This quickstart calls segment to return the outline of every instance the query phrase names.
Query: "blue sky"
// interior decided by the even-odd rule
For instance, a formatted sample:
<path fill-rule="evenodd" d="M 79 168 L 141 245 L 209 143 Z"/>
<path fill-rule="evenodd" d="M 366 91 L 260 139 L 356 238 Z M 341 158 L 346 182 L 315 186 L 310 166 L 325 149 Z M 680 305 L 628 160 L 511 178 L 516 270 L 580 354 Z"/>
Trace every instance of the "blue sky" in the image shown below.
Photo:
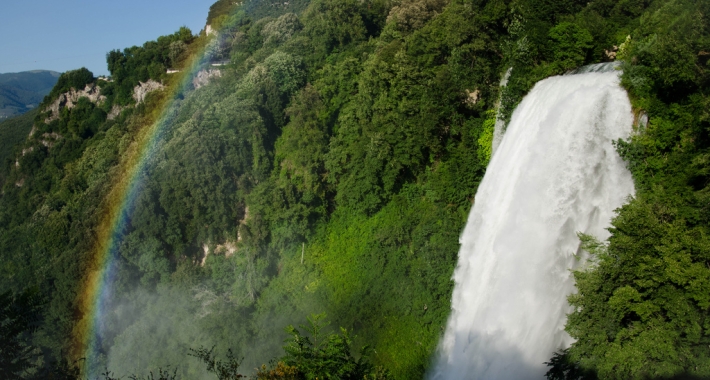
<path fill-rule="evenodd" d="M 204 26 L 209 8 L 216 0 L 9 0 L 0 0 L 0 73 L 17 72 L 39 69 L 52 70 L 61 72 L 82 67 L 86 67 L 96 75 L 108 74 L 104 57 L 108 51 L 142 44 L 157 37 L 175 32 L 183 25 L 189 27 L 196 35 Z"/>

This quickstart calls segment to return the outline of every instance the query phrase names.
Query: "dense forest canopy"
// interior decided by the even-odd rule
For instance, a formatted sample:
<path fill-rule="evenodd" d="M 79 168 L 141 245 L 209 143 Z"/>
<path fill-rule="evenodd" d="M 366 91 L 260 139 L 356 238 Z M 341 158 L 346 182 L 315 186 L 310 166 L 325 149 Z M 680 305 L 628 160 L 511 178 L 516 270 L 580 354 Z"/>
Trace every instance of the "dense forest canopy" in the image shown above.
<path fill-rule="evenodd" d="M 13 350 L 1 350 L 5 378 L 85 377 L 82 358 L 70 356 L 83 277 L 89 270 L 106 199 L 139 131 L 161 118 L 168 123 L 139 177 L 140 187 L 125 228 L 116 232 L 115 279 L 101 333 L 99 364 L 105 377 L 155 374 L 162 378 L 236 378 L 240 373 L 266 378 L 424 378 L 449 313 L 459 235 L 489 160 L 495 119 L 508 119 L 517 104 L 538 80 L 591 63 L 619 60 L 638 122 L 633 137 L 615 144 L 635 177 L 637 195 L 618 211 L 608 243 L 582 235 L 583 246 L 593 254 L 593 261 L 575 274 L 579 292 L 568 299 L 575 308 L 566 329 L 578 342 L 551 358 L 548 378 L 663 378 L 681 375 L 710 376 L 710 310 L 709 113 L 710 3 L 687 0 L 397 0 L 243 1 L 218 1 L 211 7 L 207 22 L 217 33 L 194 35 L 187 27 L 147 43 L 106 54 L 111 78 L 95 78 L 86 68 L 64 73 L 34 115 L 1 123 L 2 153 L 0 211 L 0 320 Z M 148 80 L 161 84 L 143 98 L 134 95 Z M 194 68 L 198 75 L 185 86 L 180 79 Z M 499 87 L 500 78 L 511 68 L 507 87 Z M 23 314 L 31 317 L 32 323 L 17 322 Z M 70 94 L 87 91 L 69 104 Z"/>

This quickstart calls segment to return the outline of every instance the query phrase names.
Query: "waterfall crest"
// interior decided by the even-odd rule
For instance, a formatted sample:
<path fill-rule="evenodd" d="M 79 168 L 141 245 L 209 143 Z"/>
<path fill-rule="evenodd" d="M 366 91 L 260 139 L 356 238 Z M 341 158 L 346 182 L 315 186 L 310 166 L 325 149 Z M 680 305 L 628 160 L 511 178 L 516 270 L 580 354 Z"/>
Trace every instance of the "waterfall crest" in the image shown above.
<path fill-rule="evenodd" d="M 555 351 L 569 346 L 574 340 L 564 331 L 566 316 L 571 310 L 565 298 L 576 289 L 570 269 L 581 264 L 576 257 L 579 247 L 578 230 L 605 240 L 609 235 L 607 228 L 614 213 L 634 191 L 632 177 L 612 144 L 613 140 L 629 137 L 634 117 L 627 95 L 619 85 L 618 71 L 597 70 L 591 72 L 548 78 L 538 83 L 519 105 L 477 191 L 475 202 L 460 240 L 459 260 L 454 275 L 455 287 L 452 298 L 452 311 L 430 379 L 541 379 L 546 371 L 545 364 Z"/>

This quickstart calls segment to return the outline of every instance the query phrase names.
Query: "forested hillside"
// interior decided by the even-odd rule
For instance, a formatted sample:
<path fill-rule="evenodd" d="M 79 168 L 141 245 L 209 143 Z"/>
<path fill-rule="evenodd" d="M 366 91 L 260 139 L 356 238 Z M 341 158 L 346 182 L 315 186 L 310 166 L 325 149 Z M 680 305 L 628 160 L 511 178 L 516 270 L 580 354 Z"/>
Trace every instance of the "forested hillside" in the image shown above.
<path fill-rule="evenodd" d="M 21 116 L 6 120 L 0 123 L 0 160 L 3 164 L 0 176 L 4 176 L 7 170 L 10 166 L 5 161 L 12 162 L 16 153 L 15 151 L 24 141 L 31 130 L 38 110 L 36 109 Z M 2 178 L 0 181 L 4 181 Z"/>
<path fill-rule="evenodd" d="M 24 113 L 37 106 L 41 101 L 45 95 L 47 95 L 54 86 L 60 73 L 52 71 L 37 70 L 17 73 L 10 73 L 0 74 L 0 120 L 17 116 Z"/>
<path fill-rule="evenodd" d="M 591 63 L 619 59 L 638 121 L 633 138 L 616 144 L 636 179 L 637 196 L 620 209 L 608 243 L 581 237 L 595 260 L 576 274 L 579 293 L 569 298 L 575 309 L 566 327 L 578 343 L 551 359 L 549 378 L 662 378 L 684 374 L 710 377 L 710 315 L 709 108 L 710 3 L 687 0 L 488 0 L 327 0 L 233 3 L 220 0 L 212 6 L 207 22 L 218 33 L 194 35 L 187 27 L 147 43 L 106 54 L 111 80 L 98 80 L 86 68 L 64 73 L 38 109 L 31 132 L 13 146 L 2 146 L 0 217 L 0 308 L 3 325 L 18 327 L 2 336 L 16 348 L 0 351 L 5 378 L 87 377 L 87 367 L 104 369 L 104 378 L 165 374 L 181 378 L 213 378 L 219 368 L 262 378 L 424 378 L 449 314 L 459 237 L 489 159 L 496 118 L 507 119 L 536 81 Z M 138 189 L 123 226 L 113 232 L 113 297 L 105 301 L 98 358 L 83 358 L 76 327 L 82 319 L 81 299 L 112 193 L 144 129 L 157 122 L 164 123 L 136 180 Z M 511 68 L 508 86 L 499 88 L 501 77 Z"/>

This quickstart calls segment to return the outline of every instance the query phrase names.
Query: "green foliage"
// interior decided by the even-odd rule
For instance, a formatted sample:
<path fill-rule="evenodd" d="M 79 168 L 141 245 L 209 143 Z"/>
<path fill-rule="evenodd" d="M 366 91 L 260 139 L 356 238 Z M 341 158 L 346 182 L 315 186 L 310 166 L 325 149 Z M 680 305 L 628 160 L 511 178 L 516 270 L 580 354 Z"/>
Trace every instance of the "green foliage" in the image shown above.
<path fill-rule="evenodd" d="M 266 67 L 273 82 L 287 98 L 294 93 L 305 84 L 305 73 L 302 61 L 299 57 L 295 57 L 287 53 L 279 51 L 271 55 L 264 60 L 264 64 Z"/>
<path fill-rule="evenodd" d="M 585 61 L 588 52 L 592 45 L 593 38 L 589 32 L 576 24 L 568 22 L 563 22 L 550 29 L 549 35 L 555 47 L 553 55 L 555 60 L 559 64 L 561 69 L 566 70 L 581 66 Z"/>
<path fill-rule="evenodd" d="M 42 308 L 43 319 L 37 332 L 32 338 L 33 343 L 42 349 L 45 363 L 62 363 L 62 352 L 68 352 L 69 335 L 74 324 L 79 281 L 95 242 L 92 234 L 86 232 L 95 229 L 101 219 L 102 203 L 122 155 L 130 144 L 138 127 L 144 123 L 146 108 L 126 110 L 123 116 L 113 121 L 107 121 L 103 106 L 81 97 L 72 109 L 62 108 L 58 119 L 47 124 L 38 116 L 35 121 L 36 132 L 16 149 L 12 162 L 6 161 L 0 210 L 0 248 L 2 252 L 0 289 L 5 290 L 36 285 L 49 300 Z M 56 94 L 71 88 L 83 89 L 87 82 L 93 81 L 93 75 L 85 69 L 63 74 L 54 90 Z M 139 263 L 154 272 L 156 267 L 164 273 L 166 267 L 162 252 L 159 256 L 152 252 L 154 256 Z M 185 38 L 187 33 L 176 33 Z M 45 102 L 53 100 L 50 95 Z"/>
<path fill-rule="evenodd" d="M 261 31 L 264 39 L 264 45 L 267 46 L 275 45 L 283 43 L 292 37 L 297 32 L 301 30 L 304 27 L 298 17 L 293 13 L 287 13 L 266 24 Z"/>
<path fill-rule="evenodd" d="M 480 136 L 478 140 L 478 157 L 482 163 L 486 164 L 490 161 L 492 154 L 492 147 L 493 143 L 496 120 L 496 110 L 490 110 L 486 112 L 487 117 L 483 123 L 482 131 Z"/>
<path fill-rule="evenodd" d="M 166 69 L 171 68 L 180 68 L 190 51 L 187 47 L 196 39 L 189 28 L 183 26 L 176 32 L 170 35 L 160 37 L 155 41 L 146 42 L 142 47 L 135 46 L 122 50 L 113 50 L 106 54 L 108 68 L 113 81 L 105 83 L 102 87 L 102 93 L 109 98 L 108 105 L 115 103 L 122 105 L 129 104 L 132 100 L 133 88 L 141 82 L 145 82 L 149 80 L 161 81 L 166 78 Z"/>
<path fill-rule="evenodd" d="M 296 184 L 300 192 L 310 191 L 323 198 L 324 192 L 322 178 L 324 174 L 324 156 L 326 152 L 328 141 L 328 128 L 321 116 L 325 107 L 317 90 L 311 86 L 306 86 L 293 100 L 290 107 L 286 111 L 291 120 L 285 127 L 276 145 L 277 161 L 281 164 L 279 178 Z"/>
<path fill-rule="evenodd" d="M 448 300 L 452 288 L 451 273 L 455 260 L 457 231 L 462 227 L 466 209 L 460 216 L 452 215 L 443 207 L 423 201 L 421 189 L 411 188 L 407 191 L 412 201 L 399 197 L 371 218 L 355 215 L 347 210 L 331 220 L 327 230 L 317 236 L 306 247 L 294 247 L 280 265 L 281 275 L 273 280 L 260 298 L 258 315 L 287 315 L 311 313 L 326 305 L 328 314 L 336 316 L 335 323 L 348 327 L 357 333 L 358 341 L 371 346 L 378 352 L 373 358 L 373 363 L 387 367 L 396 378 L 414 378 L 423 376 L 428 358 L 436 346 L 440 331 L 448 315 Z M 271 325 L 289 322 L 281 318 L 266 325 L 259 325 L 259 329 L 267 329 Z M 429 195 L 435 197 L 437 193 L 431 188 Z M 302 264 L 301 259 L 302 248 L 305 256 Z"/>
<path fill-rule="evenodd" d="M 581 371 L 629 378 L 680 373 L 704 374 L 706 334 L 708 201 L 708 101 L 703 91 L 708 82 L 706 4 L 687 1 L 492 1 L 486 2 L 419 0 L 396 2 L 315 0 L 311 2 L 291 0 L 288 5 L 275 1 L 216 2 L 207 20 L 220 34 L 196 37 L 187 29 L 106 56 L 114 82 L 99 82 L 107 101 L 99 106 L 84 99 L 49 124 L 37 119 L 38 133 L 9 153 L 0 205 L 0 290 L 36 285 L 50 300 L 42 309 L 45 318 L 31 342 L 58 359 L 74 323 L 79 279 L 85 275 L 106 196 L 137 133 L 161 111 L 164 125 L 141 172 L 126 224 L 117 233 L 115 294 L 106 316 L 102 350 L 110 370 L 139 373 L 179 363 L 173 372 L 158 371 L 157 378 L 205 376 L 204 364 L 219 377 L 238 376 L 237 367 L 254 368 L 276 354 L 287 337 L 286 358 L 258 371 L 258 378 L 378 378 L 387 374 L 400 379 L 423 378 L 447 317 L 459 235 L 490 156 L 498 98 L 502 120 L 508 118 L 518 101 L 541 78 L 604 59 L 604 51 L 624 42 L 624 85 L 631 90 L 635 106 L 651 116 L 646 130 L 617 145 L 637 180 L 638 197 L 621 210 L 608 247 L 583 236 L 586 249 L 594 251 L 595 264 L 576 274 L 580 291 L 570 301 L 580 307 L 570 317 L 569 332 L 579 340 L 568 351 L 550 359 L 550 376 L 573 378 Z M 172 83 L 164 70 L 181 66 L 201 46 L 217 57 L 231 57 L 230 64 L 204 86 L 171 95 L 166 109 L 156 96 L 133 108 L 132 87 L 149 79 Z M 325 335 L 319 319 L 312 319 L 306 328 L 279 332 L 298 316 L 324 311 L 345 331 Z M 68 86 L 94 79 L 67 72 L 56 95 Z M 202 344 L 214 349 L 193 351 L 202 362 L 182 360 L 189 347 Z M 232 348 L 246 357 L 218 360 L 214 354 Z M 509 86 L 500 95 L 499 76 L 513 66 Z M 114 104 L 127 106 L 120 117 L 108 121 L 106 114 Z M 61 135 L 51 144 L 42 144 L 44 133 Z M 353 354 L 352 347 L 373 347 L 365 356 Z"/>
<path fill-rule="evenodd" d="M 683 373 L 705 376 L 710 374 L 707 331 L 710 282 L 710 271 L 705 264 L 710 256 L 710 242 L 703 227 L 691 227 L 671 206 L 637 198 L 620 210 L 608 248 L 596 246 L 597 264 L 592 270 L 576 272 L 575 277 L 579 294 L 570 296 L 569 301 L 577 310 L 569 317 L 568 332 L 579 341 L 570 349 L 570 356 L 586 368 L 594 368 L 601 378 L 640 378 L 670 376 Z"/>
<path fill-rule="evenodd" d="M 41 102 L 44 96 L 48 94 L 56 83 L 60 73 L 49 71 L 36 70 L 24 72 L 0 74 L 0 120 L 18 116 L 38 106 Z"/>
<path fill-rule="evenodd" d="M 387 378 L 374 375 L 375 369 L 366 359 L 367 347 L 363 348 L 360 359 L 355 359 L 352 355 L 352 341 L 347 330 L 342 328 L 339 334 L 334 333 L 324 334 L 324 328 L 328 325 L 323 322 L 326 314 L 319 314 L 308 317 L 308 326 L 301 326 L 309 335 L 302 335 L 300 331 L 292 326 L 287 326 L 287 331 L 291 337 L 284 349 L 286 353 L 282 360 L 287 365 L 297 368 L 301 378 L 310 380 L 319 379 L 353 379 L 374 378 Z"/>
<path fill-rule="evenodd" d="M 368 355 L 372 350 L 364 346 L 358 359 L 351 354 L 353 343 L 347 330 L 342 328 L 340 333 L 324 333 L 328 323 L 324 323 L 325 313 L 308 317 L 308 326 L 301 326 L 308 335 L 304 335 L 290 324 L 285 330 L 290 336 L 283 348 L 285 354 L 277 363 L 270 366 L 263 365 L 257 371 L 255 379 L 389 379 L 389 374 L 381 367 L 375 367 L 368 361 Z M 240 373 L 241 360 L 235 357 L 231 349 L 227 350 L 225 361 L 217 358 L 214 345 L 210 350 L 203 347 L 197 349 L 189 348 L 189 355 L 198 359 L 206 366 L 207 372 L 213 374 L 220 380 L 229 380 L 247 378 Z M 159 368 L 159 380 L 173 380 L 177 378 L 177 368 L 172 372 Z M 108 380 L 112 380 L 113 372 L 106 371 L 103 376 Z M 145 380 L 154 380 L 153 371 Z M 145 379 L 132 374 L 129 379 Z"/>
<path fill-rule="evenodd" d="M 212 26 L 215 28 L 219 27 L 217 20 L 221 17 L 223 19 L 229 15 L 232 11 L 234 7 L 234 2 L 229 0 L 218 0 L 210 6 L 207 18 L 207 24 Z"/>
<path fill-rule="evenodd" d="M 210 8 L 207 19 L 207 24 L 216 30 L 222 30 L 225 26 L 230 24 L 229 18 L 238 13 L 243 12 L 253 19 L 256 20 L 268 18 L 277 18 L 289 14 L 300 14 L 309 4 L 311 0 L 291 0 L 286 2 L 275 0 L 246 0 L 239 3 L 229 0 L 217 0 Z"/>
<path fill-rule="evenodd" d="M 132 375 L 127 378 L 134 380 L 177 380 L 177 369 L 174 369 L 172 373 L 168 369 L 158 368 L 157 378 L 151 370 L 148 376 L 142 377 L 136 375 Z M 107 380 L 112 380 L 108 378 L 110 376 L 106 376 Z"/>
<path fill-rule="evenodd" d="M 376 36 L 384 24 L 385 3 L 380 1 L 370 0 L 361 2 L 354 0 L 337 1 L 333 0 L 313 0 L 303 14 L 304 24 L 304 32 L 312 41 L 313 46 L 317 48 L 315 52 L 320 59 L 336 49 L 342 49 L 363 42 L 370 36 Z"/>
<path fill-rule="evenodd" d="M 231 350 L 228 350 L 226 356 L 226 361 L 218 360 L 213 352 L 214 350 L 214 346 L 209 350 L 203 347 L 196 349 L 191 349 L 190 355 L 199 359 L 206 365 L 208 372 L 215 374 L 219 380 L 232 380 L 246 377 L 238 373 L 239 371 L 240 361 L 236 358 L 234 356 Z"/>
<path fill-rule="evenodd" d="M 626 141 L 617 142 L 618 151 L 627 161 L 636 183 L 636 197 L 618 211 L 618 217 L 614 220 L 608 245 L 583 236 L 583 246 L 593 254 L 593 266 L 575 273 L 578 293 L 568 299 L 576 309 L 568 318 L 567 331 L 577 340 L 565 355 L 568 364 L 596 373 L 601 378 L 638 379 L 683 376 L 707 377 L 710 373 L 710 359 L 707 352 L 710 315 L 708 298 L 710 271 L 707 266 L 710 249 L 710 220 L 706 211 L 708 183 L 706 154 L 710 145 L 706 133 L 710 120 L 707 114 L 708 99 L 703 88 L 709 83 L 703 62 L 697 51 L 707 46 L 710 30 L 698 18 L 708 5 L 682 1 L 652 2 L 645 10 L 635 11 L 640 17 L 638 27 L 624 41 L 622 55 L 625 60 L 622 84 L 628 88 L 638 115 L 645 114 L 649 119 L 648 124 Z"/>
<path fill-rule="evenodd" d="M 257 336 L 263 344 L 245 355 L 245 364 L 256 365 L 277 350 L 282 337 L 261 326 L 292 308 L 301 308 L 300 315 L 312 314 L 324 301 L 338 322 L 357 332 L 358 340 L 383 353 L 372 360 L 389 367 L 393 362 L 398 377 L 422 376 L 446 315 L 458 234 L 484 166 L 476 157 L 481 121 L 480 109 L 463 104 L 465 89 L 482 88 L 482 103 L 489 93 L 483 78 L 496 77 L 496 59 L 478 42 L 458 51 L 458 44 L 480 31 L 468 28 L 462 36 L 437 41 L 466 23 L 457 7 L 427 33 L 392 43 L 392 48 L 376 52 L 376 44 L 367 42 L 384 24 L 386 12 L 381 3 L 335 4 L 318 5 L 364 28 L 359 32 L 350 25 L 325 25 L 314 10 L 302 20 L 293 15 L 253 22 L 241 12 L 226 20 L 223 45 L 227 49 L 242 49 L 240 58 L 209 85 L 180 95 L 165 114 L 169 127 L 156 143 L 158 148 L 140 177 L 141 187 L 131 209 L 130 222 L 122 228 L 116 259 L 115 310 L 106 317 L 107 334 L 103 342 L 109 368 L 138 373 L 178 362 L 187 342 L 216 343 L 219 350 L 248 346 Z M 124 152 L 151 110 L 149 102 L 136 108 L 129 107 L 119 119 L 107 121 L 104 112 L 110 103 L 128 104 L 128 90 L 151 69 L 190 52 L 193 44 L 172 37 L 108 55 L 114 81 L 100 84 L 109 101 L 100 107 L 83 100 L 50 124 L 38 123 L 39 133 L 61 132 L 62 138 L 49 148 L 30 140 L 34 150 L 22 157 L 8 182 L 25 181 L 26 187 L 6 186 L 0 216 L 2 235 L 4 287 L 33 282 L 46 289 L 51 301 L 39 340 L 58 356 L 72 327 L 76 287 L 94 240 L 84 234 L 100 221 L 101 203 Z M 369 210 L 374 219 L 361 216 L 341 167 L 331 176 L 327 163 L 338 149 L 359 157 L 358 144 L 370 138 L 359 133 L 352 118 L 375 124 L 372 130 L 397 146 L 393 156 L 370 155 L 375 174 L 388 168 L 388 160 L 405 169 L 392 171 L 379 200 Z M 318 252 L 334 251 L 306 267 L 308 276 L 284 268 L 298 267 L 299 256 L 292 253 L 314 243 Z M 345 241 L 335 237 L 346 233 L 356 249 L 345 252 L 363 268 L 354 273 L 339 264 Z M 314 275 L 324 286 L 300 295 L 302 303 L 278 302 L 292 285 L 294 292 L 311 284 Z M 436 59 L 418 60 L 415 48 L 424 41 Z M 191 363 L 177 372 L 181 377 L 202 374 Z M 351 223 L 363 223 L 370 232 L 363 234 L 345 228 Z M 384 331 L 378 331 L 378 309 L 389 316 Z M 310 34 L 318 25 L 333 33 L 331 38 Z M 349 279 L 343 293 L 328 291 L 343 279 Z M 466 60 L 478 55 L 479 68 L 467 67 Z M 354 274 L 374 280 L 366 289 Z M 395 89 L 379 100 L 376 92 L 390 87 Z M 409 284 L 405 295 L 393 283 Z M 173 324 L 158 329 L 167 314 Z M 277 318 L 276 327 L 294 322 Z M 419 122 L 426 126 L 427 134 L 419 134 Z M 156 293 L 147 297 L 139 285 Z M 347 169 L 359 176 L 355 163 Z M 443 58 L 456 55 L 450 66 Z M 314 58 L 310 48 L 324 53 Z M 147 342 L 162 342 L 158 350 Z M 454 18 L 459 26 L 446 28 Z M 321 268 L 333 268 L 334 277 Z M 333 149 L 333 136 L 341 142 Z"/>
<path fill-rule="evenodd" d="M 4 380 L 24 379 L 36 372 L 35 361 L 38 355 L 37 348 L 32 346 L 29 342 L 30 334 L 36 330 L 38 323 L 41 299 L 36 290 L 26 290 L 18 294 L 8 291 L 0 294 L 0 374 Z"/>
<path fill-rule="evenodd" d="M 276 159 L 280 167 L 275 176 L 275 188 L 271 191 L 280 200 L 275 205 L 289 209 L 288 213 L 282 213 L 273 224 L 274 232 L 287 229 L 293 232 L 286 236 L 291 239 L 297 236 L 305 237 L 327 213 L 328 198 L 328 187 L 324 180 L 326 174 L 324 161 L 329 137 L 327 126 L 321 115 L 323 111 L 324 105 L 318 92 L 312 86 L 307 86 L 296 95 L 286 112 L 290 119 L 276 143 L 275 149 Z"/>
<path fill-rule="evenodd" d="M 382 42 L 382 47 L 365 62 L 357 84 L 357 92 L 350 103 L 340 111 L 339 122 L 326 161 L 330 181 L 337 187 L 336 201 L 339 205 L 367 213 L 375 211 L 400 190 L 403 184 L 422 174 L 428 165 L 447 158 L 448 152 L 468 134 L 464 120 L 474 112 L 464 107 L 464 90 L 480 81 L 489 83 L 497 75 L 491 68 L 499 63 L 498 59 L 484 51 L 489 37 L 482 26 L 467 21 L 476 15 L 467 7 L 453 5 L 421 30 L 401 39 Z M 457 52 L 454 48 L 463 44 L 469 59 L 477 59 L 481 64 L 474 69 L 464 67 L 452 56 Z M 481 91 L 488 96 L 491 90 L 482 86 Z M 463 76 L 465 81 L 457 80 Z"/>
<path fill-rule="evenodd" d="M 446 1 L 436 0 L 420 0 L 418 1 L 404 1 L 396 3 L 390 10 L 388 15 L 387 22 L 394 26 L 398 31 L 406 33 L 422 28 L 426 23 L 443 9 L 447 3 Z"/>
<path fill-rule="evenodd" d="M 700 15 L 707 11 L 707 5 L 681 1 L 673 1 L 664 3 L 658 3 L 642 16 L 638 32 L 627 42 L 626 53 L 630 64 L 625 70 L 625 84 L 634 95 L 645 98 L 656 97 L 667 103 L 682 101 L 683 98 L 697 91 L 708 83 L 707 58 L 701 52 L 707 50 L 709 33 L 707 24 Z"/>
<path fill-rule="evenodd" d="M 6 120 L 0 123 L 0 165 L 0 187 L 4 183 L 4 179 L 11 169 L 14 164 L 13 156 L 16 154 L 16 149 L 22 142 L 26 140 L 31 129 L 35 118 L 38 113 L 38 108 L 17 117 Z"/>
<path fill-rule="evenodd" d="M 564 1 L 550 0 L 525 0 L 519 2 L 518 7 L 522 8 L 522 9 L 526 15 L 536 22 L 551 22 L 555 23 L 566 16 L 575 14 L 583 10 L 584 6 L 589 4 L 588 2 L 581 0 Z"/>
<path fill-rule="evenodd" d="M 87 84 L 94 82 L 94 77 L 92 72 L 83 67 L 79 69 L 65 72 L 60 75 L 55 86 L 53 87 L 51 92 L 47 96 L 41 104 L 45 106 L 50 103 L 60 94 L 68 91 L 72 88 L 76 90 L 83 90 Z"/>
<path fill-rule="evenodd" d="M 585 370 L 580 367 L 579 363 L 570 359 L 569 354 L 569 350 L 565 349 L 554 353 L 550 361 L 545 363 L 548 367 L 552 367 L 545 374 L 546 378 L 550 380 L 597 380 L 596 372 L 589 370 Z"/>
<path fill-rule="evenodd" d="M 94 103 L 90 101 L 85 97 L 81 97 L 73 109 L 69 110 L 65 108 L 62 116 L 57 124 L 55 131 L 68 137 L 72 136 L 84 139 L 90 138 L 98 132 L 101 125 L 106 119 L 106 113 Z M 44 133 L 44 130 L 39 131 Z"/>
<path fill-rule="evenodd" d="M 141 290 L 119 295 L 120 299 L 114 300 L 116 308 L 106 315 L 106 323 L 121 333 L 110 335 L 111 354 L 107 359 L 106 365 L 109 370 L 120 375 L 147 373 L 159 367 L 166 368 L 170 366 L 177 370 L 178 378 L 205 378 L 210 374 L 201 360 L 185 360 L 190 348 L 204 346 L 208 344 L 215 345 L 216 352 L 226 352 L 229 348 L 245 345 L 246 336 L 240 329 L 245 317 L 224 294 L 215 292 L 212 286 L 208 287 L 209 282 L 201 281 L 202 285 L 172 282 L 171 286 L 162 285 L 154 291 Z M 254 367 L 260 362 L 250 356 L 247 364 Z M 193 273 L 199 279 L 202 273 Z"/>

